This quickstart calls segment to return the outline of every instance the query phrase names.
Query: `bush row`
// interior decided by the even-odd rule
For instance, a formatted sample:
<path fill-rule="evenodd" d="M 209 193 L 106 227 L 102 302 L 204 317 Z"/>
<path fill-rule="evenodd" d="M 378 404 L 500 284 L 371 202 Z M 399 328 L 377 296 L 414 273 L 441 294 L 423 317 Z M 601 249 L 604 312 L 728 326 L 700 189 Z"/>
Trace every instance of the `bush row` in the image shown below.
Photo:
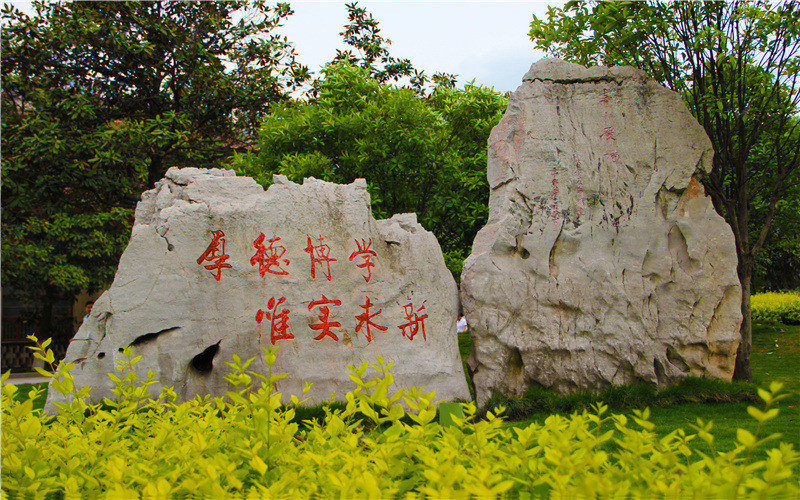
<path fill-rule="evenodd" d="M 393 382 L 390 367 L 379 358 L 375 364 L 350 367 L 354 386 L 342 408 L 325 407 L 323 419 L 295 423 L 295 407 L 304 400 L 293 396 L 289 407 L 281 406 L 281 396 L 272 387 L 282 376 L 269 373 L 263 375 L 247 370 L 250 362 L 234 359 L 227 379 L 231 387 L 224 398 L 200 397 L 178 404 L 173 389 L 165 388 L 155 400 L 146 394 L 153 377 L 139 382 L 132 368 L 137 359 L 127 353 L 113 376 L 115 397 L 94 404 L 87 399 L 88 389 L 76 390 L 66 362 L 53 379 L 52 388 L 69 396 L 55 416 L 31 409 L 37 388 L 22 401 L 15 400 L 16 389 L 3 375 L 2 402 L 2 491 L 10 497 L 227 497 L 251 494 L 260 497 L 408 497 L 595 497 L 770 497 L 800 495 L 796 470 L 800 456 L 790 445 L 780 443 L 769 450 L 764 460 L 754 460 L 753 450 L 777 438 L 760 436 L 761 425 L 776 416 L 780 383 L 758 392 L 766 407 L 747 409 L 756 421 L 754 432 L 739 428 L 735 450 L 716 451 L 712 426 L 700 420 L 690 430 L 678 429 L 660 438 L 654 433 L 648 410 L 636 410 L 630 415 L 612 414 L 601 404 L 568 416 L 556 415 L 522 429 L 505 426 L 496 409 L 478 420 L 474 404 L 461 404 L 463 416 L 451 415 L 454 426 L 437 424 L 435 395 L 411 388 L 388 393 Z M 265 360 L 270 368 L 276 359 L 275 351 L 266 351 Z M 51 360 L 53 354 L 38 346 L 37 356 Z"/>
<path fill-rule="evenodd" d="M 768 292 L 766 293 L 754 294 L 751 298 L 751 310 L 753 322 L 765 323 L 776 322 L 781 322 L 787 325 L 800 325 L 800 292 Z"/>

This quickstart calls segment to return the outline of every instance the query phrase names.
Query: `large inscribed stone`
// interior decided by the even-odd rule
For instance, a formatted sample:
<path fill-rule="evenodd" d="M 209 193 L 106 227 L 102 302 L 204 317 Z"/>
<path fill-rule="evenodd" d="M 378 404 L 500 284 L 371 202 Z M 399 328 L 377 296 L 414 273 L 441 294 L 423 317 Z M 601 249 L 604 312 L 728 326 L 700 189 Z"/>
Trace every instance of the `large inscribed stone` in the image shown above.
<path fill-rule="evenodd" d="M 109 374 L 127 346 L 142 360 L 135 367 L 140 379 L 152 370 L 160 382 L 149 389 L 155 395 L 164 386 L 173 386 L 180 401 L 204 394 L 221 395 L 231 386 L 223 379 L 235 354 L 243 360 L 258 357 L 249 369 L 267 373 L 261 347 L 279 347 L 273 372 L 289 374 L 277 384 L 284 397 L 300 395 L 305 382 L 313 382 L 308 405 L 328 400 L 334 390 L 340 400 L 353 386 L 345 368 L 381 357 L 396 362 L 392 370 L 396 385 L 415 386 L 436 392 L 444 400 L 469 399 L 455 333 L 458 300 L 455 283 L 445 264 L 436 238 L 418 224 L 413 213 L 376 221 L 371 215 L 369 194 L 363 179 L 344 186 L 307 178 L 301 186 L 279 175 L 266 191 L 251 178 L 235 176 L 230 171 L 172 168 L 153 190 L 145 192 L 137 207 L 131 241 L 122 256 L 112 287 L 99 298 L 68 349 L 66 360 L 76 362 L 73 372 L 78 386 L 91 385 L 93 399 L 111 396 Z"/>
<path fill-rule="evenodd" d="M 663 384 L 688 375 L 730 379 L 739 337 L 741 292 L 736 272 L 737 262 L 732 231 L 714 209 L 697 176 L 712 167 L 712 144 L 679 97 L 632 67 L 588 68 L 554 59 L 535 62 L 512 97 L 505 115 L 488 140 L 489 220 L 476 237 L 462 274 L 462 300 L 474 343 L 470 361 L 479 402 L 484 402 L 494 392 L 518 394 L 531 384 L 540 384 L 564 392 L 641 381 Z"/>

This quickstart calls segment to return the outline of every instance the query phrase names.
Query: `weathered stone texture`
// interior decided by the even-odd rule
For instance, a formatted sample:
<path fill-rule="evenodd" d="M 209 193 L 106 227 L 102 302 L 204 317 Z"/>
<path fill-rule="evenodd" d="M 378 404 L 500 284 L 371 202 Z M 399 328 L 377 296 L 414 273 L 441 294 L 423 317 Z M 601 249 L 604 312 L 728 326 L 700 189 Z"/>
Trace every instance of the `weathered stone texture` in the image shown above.
<path fill-rule="evenodd" d="M 290 375 L 277 384 L 285 396 L 300 394 L 305 382 L 313 382 L 309 404 L 323 402 L 335 391 L 340 400 L 353 385 L 345 367 L 382 357 L 394 362 L 395 384 L 433 389 L 442 400 L 469 399 L 458 350 L 455 326 L 458 303 L 455 283 L 445 264 L 436 238 L 418 224 L 413 213 L 376 221 L 371 215 L 369 194 L 363 179 L 344 186 L 307 178 L 301 186 L 279 175 L 266 192 L 252 178 L 236 177 L 231 171 L 172 168 L 153 190 L 145 192 L 137 208 L 131 240 L 122 257 L 112 286 L 96 301 L 90 318 L 82 325 L 65 358 L 78 364 L 73 371 L 78 386 L 91 385 L 93 399 L 111 395 L 109 377 L 123 349 L 131 345 L 134 355 L 143 357 L 135 369 L 141 378 L 152 370 L 163 385 L 174 387 L 180 401 L 202 394 L 222 395 L 230 387 L 223 378 L 235 353 L 243 359 L 260 356 L 249 368 L 266 374 L 260 347 L 269 347 L 273 338 L 279 348 L 274 372 Z M 263 266 L 258 261 L 258 243 L 262 245 Z M 284 309 L 288 329 L 280 329 Z M 150 387 L 154 395 L 162 389 L 160 384 Z"/>
<path fill-rule="evenodd" d="M 495 391 L 518 394 L 531 384 L 541 384 L 564 392 L 641 381 L 663 384 L 690 375 L 730 379 L 738 342 L 741 291 L 736 272 L 737 262 L 732 231 L 715 210 L 696 177 L 712 167 L 713 150 L 709 139 L 678 96 L 631 67 L 588 68 L 554 59 L 543 59 L 532 66 L 489 139 L 488 176 L 491 191 L 489 220 L 476 237 L 462 274 L 462 300 L 474 342 L 470 363 L 481 404 Z"/>

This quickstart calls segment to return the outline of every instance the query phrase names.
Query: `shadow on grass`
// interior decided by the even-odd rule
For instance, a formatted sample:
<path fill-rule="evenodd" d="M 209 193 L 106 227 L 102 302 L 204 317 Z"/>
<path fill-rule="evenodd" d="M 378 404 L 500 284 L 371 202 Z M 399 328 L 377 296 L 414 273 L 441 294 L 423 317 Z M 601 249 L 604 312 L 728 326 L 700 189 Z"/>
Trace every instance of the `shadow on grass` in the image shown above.
<path fill-rule="evenodd" d="M 721 403 L 742 402 L 755 403 L 759 401 L 754 384 L 743 382 L 728 382 L 702 378 L 693 377 L 685 379 L 674 385 L 659 390 L 653 385 L 641 384 L 612 386 L 598 392 L 582 391 L 566 395 L 538 386 L 531 387 L 520 397 L 496 395 L 489 399 L 481 411 L 482 416 L 488 410 L 498 406 L 505 407 L 504 417 L 509 420 L 518 420 L 542 413 L 570 413 L 584 409 L 590 409 L 592 405 L 601 402 L 605 404 L 613 411 L 656 406 L 668 406 L 687 403 Z"/>

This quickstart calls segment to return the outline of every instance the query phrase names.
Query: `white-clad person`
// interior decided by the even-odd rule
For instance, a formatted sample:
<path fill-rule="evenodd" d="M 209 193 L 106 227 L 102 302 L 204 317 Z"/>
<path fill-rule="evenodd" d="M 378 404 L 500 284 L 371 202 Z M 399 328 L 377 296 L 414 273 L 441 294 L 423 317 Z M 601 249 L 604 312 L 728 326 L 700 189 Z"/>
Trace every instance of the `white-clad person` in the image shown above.
<path fill-rule="evenodd" d="M 463 315 L 461 315 L 458 320 L 456 325 L 457 327 L 457 333 L 466 333 L 468 329 L 468 325 L 466 319 Z"/>

